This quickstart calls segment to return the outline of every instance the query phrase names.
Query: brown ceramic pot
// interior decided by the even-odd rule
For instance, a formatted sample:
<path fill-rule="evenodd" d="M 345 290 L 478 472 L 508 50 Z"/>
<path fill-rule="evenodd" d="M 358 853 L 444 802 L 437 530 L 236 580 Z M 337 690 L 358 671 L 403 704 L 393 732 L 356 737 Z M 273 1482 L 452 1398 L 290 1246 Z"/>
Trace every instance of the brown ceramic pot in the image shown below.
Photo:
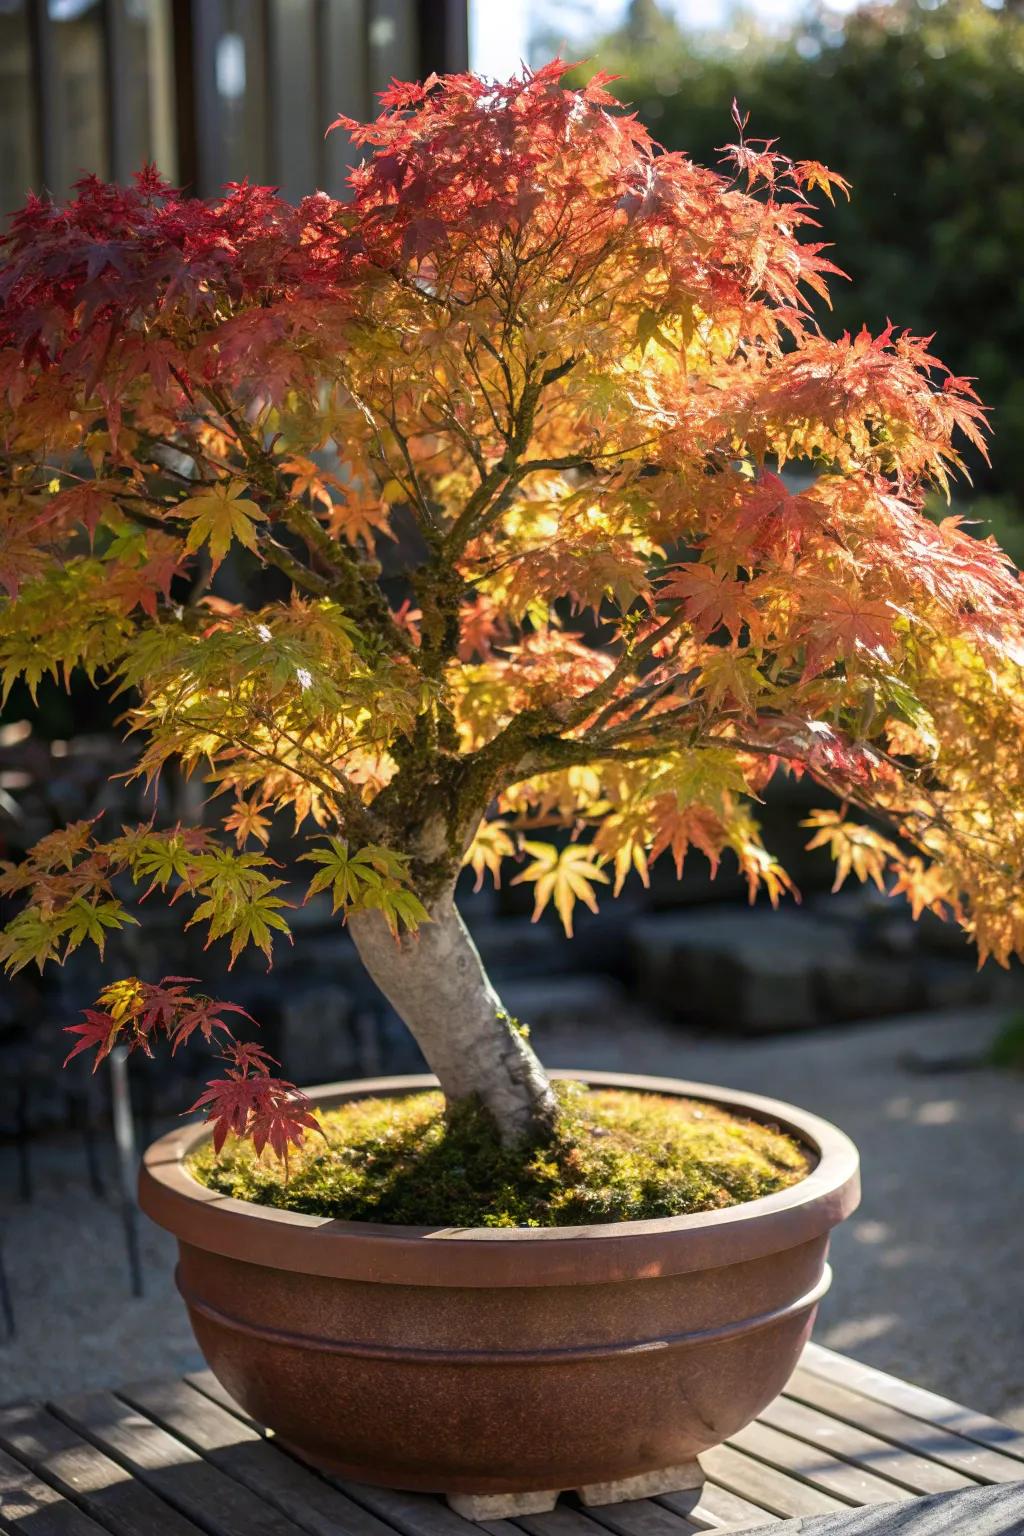
<path fill-rule="evenodd" d="M 312 1463 L 354 1479 L 386 1486 L 457 1493 L 501 1494 L 614 1482 L 685 1463 L 746 1425 L 781 1390 L 797 1361 L 830 1278 L 826 1257 L 830 1230 L 854 1210 L 859 1200 L 858 1154 L 846 1135 L 819 1118 L 771 1099 L 680 1080 L 591 1072 L 567 1074 L 589 1083 L 703 1099 L 796 1134 L 818 1159 L 809 1176 L 789 1189 L 732 1208 L 676 1218 L 548 1229 L 441 1229 L 337 1221 L 273 1209 L 221 1196 L 190 1178 L 183 1161 L 205 1138 L 203 1128 L 178 1129 L 149 1148 L 140 1182 L 141 1207 L 180 1240 L 177 1278 L 199 1345 L 217 1377 L 246 1410 Z M 403 1094 L 435 1085 L 419 1075 L 335 1084 L 311 1091 L 323 1108 L 359 1097 Z"/>

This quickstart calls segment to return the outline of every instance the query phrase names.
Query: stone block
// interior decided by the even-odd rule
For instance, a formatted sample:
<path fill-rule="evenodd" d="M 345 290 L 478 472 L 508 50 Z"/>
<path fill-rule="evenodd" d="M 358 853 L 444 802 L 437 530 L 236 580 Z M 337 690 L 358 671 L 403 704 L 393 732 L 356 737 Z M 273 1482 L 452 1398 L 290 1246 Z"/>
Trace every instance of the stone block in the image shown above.
<path fill-rule="evenodd" d="M 811 1026 L 822 1021 L 815 986 L 815 972 L 821 954 L 831 946 L 847 944 L 833 929 L 799 913 L 725 908 L 655 915 L 637 921 L 630 933 L 640 992 L 650 1006 L 677 1016 L 746 1032 Z"/>
<path fill-rule="evenodd" d="M 561 932 L 545 924 L 535 924 L 527 919 L 510 917 L 469 923 L 471 935 L 489 972 L 496 976 L 511 973 L 519 975 L 525 971 L 534 975 L 550 974 L 565 968 L 566 954 Z"/>
<path fill-rule="evenodd" d="M 924 993 L 918 969 L 904 957 L 861 947 L 856 931 L 808 912 L 721 908 L 688 913 L 656 914 L 634 923 L 630 934 L 640 994 L 651 1007 L 681 1018 L 751 1033 L 808 1027 L 843 1020 L 896 1013 L 922 1004 Z"/>
<path fill-rule="evenodd" d="M 503 1004 L 510 1015 L 525 1024 L 566 1023 L 589 1023 L 604 1024 L 622 1015 L 626 1008 L 626 998 L 622 987 L 612 978 L 600 975 L 570 975 L 566 976 L 532 976 L 502 982 L 499 989 Z"/>

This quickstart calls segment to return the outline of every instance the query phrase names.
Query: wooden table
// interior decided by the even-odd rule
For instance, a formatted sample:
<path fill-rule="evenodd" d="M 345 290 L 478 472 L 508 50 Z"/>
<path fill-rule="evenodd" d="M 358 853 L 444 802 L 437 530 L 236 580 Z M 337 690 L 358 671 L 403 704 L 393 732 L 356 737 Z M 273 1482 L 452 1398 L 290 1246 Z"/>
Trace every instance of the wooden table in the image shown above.
<path fill-rule="evenodd" d="M 852 1536 L 962 1532 L 970 1536 L 1024 1531 L 1024 1432 L 812 1344 L 786 1390 L 752 1425 L 702 1459 L 708 1480 L 702 1491 L 587 1510 L 564 1498 L 552 1513 L 485 1525 L 492 1536 L 676 1536 L 707 1530 L 835 1533 Z M 322 1477 L 281 1450 L 237 1407 L 207 1371 L 177 1379 L 133 1383 L 118 1389 L 0 1409 L 0 1529 L 8 1536 L 301 1536 L 467 1536 L 476 1529 L 435 1496 L 387 1491 Z"/>

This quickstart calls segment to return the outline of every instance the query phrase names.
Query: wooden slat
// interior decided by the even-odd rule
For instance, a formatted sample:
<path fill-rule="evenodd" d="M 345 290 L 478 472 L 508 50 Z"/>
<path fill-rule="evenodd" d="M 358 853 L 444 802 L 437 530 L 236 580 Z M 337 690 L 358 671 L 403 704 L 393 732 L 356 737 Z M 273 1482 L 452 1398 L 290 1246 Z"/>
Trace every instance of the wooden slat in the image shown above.
<path fill-rule="evenodd" d="M 805 1370 L 798 1370 L 787 1385 L 786 1395 L 816 1407 L 833 1418 L 856 1425 L 881 1438 L 948 1466 L 973 1479 L 986 1482 L 1012 1482 L 1021 1478 L 1021 1464 L 1014 1459 L 941 1427 L 927 1422 Z"/>
<path fill-rule="evenodd" d="M 974 1488 L 919 1499 L 910 1504 L 877 1505 L 813 1519 L 788 1521 L 765 1529 L 764 1536 L 1019 1536 L 1024 1529 L 1024 1484 Z M 757 1531 L 750 1531 L 747 1536 L 757 1536 Z"/>
<path fill-rule="evenodd" d="M 199 1529 L 118 1464 L 41 1407 L 33 1404 L 19 1404 L 0 1410 L 0 1443 L 12 1456 L 117 1536 L 203 1536 Z"/>
<path fill-rule="evenodd" d="M 740 1530 L 776 1522 L 777 1517 L 751 1501 L 713 1483 L 706 1483 L 703 1489 L 690 1492 L 659 1495 L 657 1501 L 690 1520 L 702 1530 Z"/>
<path fill-rule="evenodd" d="M 394 1536 L 391 1529 L 312 1470 L 306 1467 L 229 1411 L 215 1403 L 180 1378 L 134 1383 L 117 1390 L 121 1397 L 186 1445 L 314 1536 Z"/>
<path fill-rule="evenodd" d="M 479 1526 L 454 1512 L 438 1496 L 375 1487 L 346 1480 L 332 1479 L 342 1491 L 404 1536 L 472 1536 L 482 1528 L 496 1536 L 519 1536 L 516 1527 L 507 1521 L 492 1521 Z"/>
<path fill-rule="evenodd" d="M 799 1438 L 844 1460 L 898 1483 L 914 1494 L 925 1495 L 952 1491 L 972 1485 L 974 1480 L 959 1472 L 874 1436 L 803 1403 L 783 1397 L 778 1399 L 759 1416 L 760 1422 Z"/>
<path fill-rule="evenodd" d="M 466 1529 L 474 1526 L 432 1496 L 388 1490 L 334 1479 L 337 1486 L 406 1536 L 465 1536 Z M 560 1504 L 555 1511 L 537 1516 L 521 1517 L 515 1524 L 525 1529 L 527 1521 L 534 1522 L 539 1536 L 555 1536 L 555 1524 L 560 1527 L 557 1536 L 592 1536 L 609 1526 L 598 1518 L 598 1510 L 582 1511 Z M 186 1382 L 211 1400 L 250 1424 L 254 1423 L 208 1370 L 188 1374 Z M 497 1536 L 516 1536 L 516 1526 L 506 1521 L 487 1522 L 486 1528 Z M 685 1536 L 679 1520 L 669 1512 L 661 1510 L 664 1520 L 673 1522 L 671 1532 L 662 1523 L 661 1536 Z M 635 1522 L 641 1517 L 634 1511 L 622 1517 Z M 652 1506 L 650 1518 L 657 1523 L 658 1517 Z"/>
<path fill-rule="evenodd" d="M 7 1530 L 19 1536 L 109 1536 L 104 1528 L 19 1461 L 0 1450 L 0 1518 Z"/>
<path fill-rule="evenodd" d="M 99 1447 L 167 1501 L 214 1536 L 302 1536 L 302 1528 L 191 1450 L 186 1445 L 110 1393 L 101 1392 L 64 1399 L 51 1405 L 52 1411 L 73 1429 Z"/>
<path fill-rule="evenodd" d="M 268 1431 L 256 1422 L 228 1392 L 209 1369 L 186 1373 L 183 1379 L 192 1387 L 256 1430 L 259 1435 L 266 1438 Z"/>
<path fill-rule="evenodd" d="M 605 1528 L 583 1511 L 565 1502 L 559 1502 L 554 1510 L 535 1515 L 525 1515 L 516 1517 L 515 1524 L 530 1536 L 599 1536 Z"/>
<path fill-rule="evenodd" d="M 849 1507 L 848 1503 L 741 1452 L 726 1444 L 702 1454 L 700 1459 L 706 1473 L 718 1484 L 779 1516 L 809 1516 L 838 1511 Z"/>
<path fill-rule="evenodd" d="M 329 1481 L 344 1494 L 371 1514 L 376 1515 L 388 1526 L 408 1536 L 464 1536 L 481 1528 L 457 1514 L 435 1496 L 384 1489 L 332 1477 Z M 185 1380 L 194 1389 L 251 1427 L 261 1437 L 267 1433 L 230 1395 L 210 1370 L 187 1373 Z M 517 1527 L 506 1521 L 486 1522 L 482 1528 L 497 1536 L 518 1536 Z"/>
<path fill-rule="evenodd" d="M 1024 1462 L 1024 1433 L 983 1414 L 874 1368 L 862 1364 L 821 1346 L 810 1344 L 805 1349 L 800 1363 L 804 1369 L 926 1421 L 943 1427 Z"/>
<path fill-rule="evenodd" d="M 589 1509 L 563 1499 L 552 1513 L 474 1526 L 435 1496 L 382 1489 L 322 1476 L 276 1445 L 207 1372 L 76 1397 L 48 1407 L 25 1405 L 0 1411 L 0 1536 L 472 1536 L 481 1529 L 491 1536 L 665 1536 L 720 1531 L 812 1536 L 926 1536 L 957 1528 L 981 1536 L 1024 1529 L 1024 1435 L 974 1411 L 811 1345 L 785 1392 L 751 1425 L 700 1459 L 709 1480 L 703 1489 Z"/>
<path fill-rule="evenodd" d="M 854 1505 L 875 1504 L 910 1498 L 909 1493 L 886 1479 L 839 1460 L 828 1453 L 760 1423 L 753 1423 L 730 1438 L 730 1444 L 821 1489 Z"/>
<path fill-rule="evenodd" d="M 603 1527 L 619 1536 L 692 1536 L 701 1529 L 700 1525 L 675 1513 L 670 1509 L 649 1499 L 643 1499 L 598 1506 L 588 1506 L 586 1512 Z"/>

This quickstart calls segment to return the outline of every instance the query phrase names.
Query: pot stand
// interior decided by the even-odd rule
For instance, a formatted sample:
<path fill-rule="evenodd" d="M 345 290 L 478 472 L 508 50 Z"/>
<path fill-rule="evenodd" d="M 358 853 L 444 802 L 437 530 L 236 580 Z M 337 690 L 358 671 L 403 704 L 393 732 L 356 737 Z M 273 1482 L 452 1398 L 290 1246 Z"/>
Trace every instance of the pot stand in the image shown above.
<path fill-rule="evenodd" d="M 680 1465 L 611 1482 L 587 1484 L 575 1490 L 585 1507 L 601 1506 L 696 1489 L 704 1486 L 704 1473 L 696 1460 Z M 445 1497 L 450 1508 L 467 1519 L 477 1522 L 487 1522 L 549 1512 L 554 1509 L 560 1493 L 571 1491 L 558 1489 L 494 1495 L 450 1494 Z"/>

